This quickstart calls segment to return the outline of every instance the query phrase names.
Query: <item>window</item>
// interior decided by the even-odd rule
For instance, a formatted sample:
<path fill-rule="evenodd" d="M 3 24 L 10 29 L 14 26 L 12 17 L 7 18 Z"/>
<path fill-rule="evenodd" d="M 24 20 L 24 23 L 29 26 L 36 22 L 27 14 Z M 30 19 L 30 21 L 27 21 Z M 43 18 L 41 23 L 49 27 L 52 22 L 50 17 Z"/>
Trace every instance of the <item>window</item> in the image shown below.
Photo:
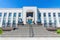
<path fill-rule="evenodd" d="M 4 13 L 4 17 L 8 16 L 7 15 L 7 13 Z"/>
<path fill-rule="evenodd" d="M 17 14 L 20 16 L 18 17 L 21 17 L 21 13 Z"/>
<path fill-rule="evenodd" d="M 26 15 L 27 17 L 31 16 L 29 17 L 33 17 L 33 12 L 27 12 Z"/>
<path fill-rule="evenodd" d="M 6 20 L 3 19 L 2 27 L 6 27 Z"/>
<path fill-rule="evenodd" d="M 40 18 L 41 17 L 41 13 L 39 13 Z"/>
<path fill-rule="evenodd" d="M 8 20 L 8 23 L 12 22 L 10 21 L 12 20 Z"/>
<path fill-rule="evenodd" d="M 49 20 L 49 24 L 50 23 L 53 21 Z"/>
<path fill-rule="evenodd" d="M 48 16 L 51 17 L 51 13 L 48 13 Z"/>
<path fill-rule="evenodd" d="M 49 20 L 49 25 L 52 25 L 52 20 Z"/>
<path fill-rule="evenodd" d="M 45 23 L 47 23 L 45 19 L 44 22 Z"/>
<path fill-rule="evenodd" d="M 54 25 L 56 22 L 56 20 L 54 20 Z"/>
<path fill-rule="evenodd" d="M 11 25 L 11 20 L 8 19 L 7 27 L 10 27 Z"/>
<path fill-rule="evenodd" d="M 16 23 L 16 20 L 13 20 L 13 25 L 17 24 Z"/>
<path fill-rule="evenodd" d="M 16 20 L 13 20 L 13 22 L 12 27 L 16 27 Z"/>
<path fill-rule="evenodd" d="M 44 20 L 44 27 L 47 27 L 47 22 L 48 21 Z"/>
<path fill-rule="evenodd" d="M 60 17 L 60 13 L 58 13 L 58 17 Z"/>
<path fill-rule="evenodd" d="M 41 21 L 41 13 L 38 13 L 37 15 L 38 19 L 37 17 L 38 21 Z"/>
<path fill-rule="evenodd" d="M 46 17 L 46 13 L 43 13 L 44 17 Z"/>
<path fill-rule="evenodd" d="M 60 24 L 60 19 L 59 22 Z"/>
<path fill-rule="evenodd" d="M 18 20 L 18 24 L 22 22 L 22 19 L 20 17 Z"/>
<path fill-rule="evenodd" d="M 12 13 L 9 13 L 9 17 L 13 16 L 12 15 Z"/>
<path fill-rule="evenodd" d="M 16 13 L 14 13 L 13 17 L 16 17 Z"/>
<path fill-rule="evenodd" d="M 40 17 L 41 17 L 41 13 L 38 13 L 37 16 Z"/>
<path fill-rule="evenodd" d="M 5 24 L 6 20 L 3 19 L 3 26 Z"/>
<path fill-rule="evenodd" d="M 22 22 L 22 19 L 20 18 L 17 20 L 20 22 Z"/>
<path fill-rule="evenodd" d="M 56 17 L 56 13 L 53 13 L 53 17 Z"/>
<path fill-rule="evenodd" d="M 2 15 L 2 13 L 0 13 L 0 18 Z"/>

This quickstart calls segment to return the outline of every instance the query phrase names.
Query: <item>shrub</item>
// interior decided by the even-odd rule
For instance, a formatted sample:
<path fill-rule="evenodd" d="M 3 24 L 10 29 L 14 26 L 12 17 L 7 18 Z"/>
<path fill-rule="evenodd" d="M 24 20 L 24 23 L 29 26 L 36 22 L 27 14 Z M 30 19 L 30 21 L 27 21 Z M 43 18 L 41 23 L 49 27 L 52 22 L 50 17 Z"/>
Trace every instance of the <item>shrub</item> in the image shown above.
<path fill-rule="evenodd" d="M 3 31 L 0 27 L 0 34 L 4 33 L 3 32 Z"/>
<path fill-rule="evenodd" d="M 56 33 L 57 31 L 57 34 L 60 34 L 60 29 L 57 29 Z"/>

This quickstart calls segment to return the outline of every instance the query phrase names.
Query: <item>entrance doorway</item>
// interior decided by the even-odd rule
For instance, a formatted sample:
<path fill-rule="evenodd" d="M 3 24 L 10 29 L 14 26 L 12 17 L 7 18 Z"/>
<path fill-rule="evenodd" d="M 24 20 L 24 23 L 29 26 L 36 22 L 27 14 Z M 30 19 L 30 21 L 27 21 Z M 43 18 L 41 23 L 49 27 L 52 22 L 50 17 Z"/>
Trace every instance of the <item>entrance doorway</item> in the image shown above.
<path fill-rule="evenodd" d="M 27 24 L 33 24 L 34 18 L 33 12 L 26 12 L 26 20 Z"/>
<path fill-rule="evenodd" d="M 27 22 L 28 24 L 32 24 L 32 19 L 28 19 Z"/>

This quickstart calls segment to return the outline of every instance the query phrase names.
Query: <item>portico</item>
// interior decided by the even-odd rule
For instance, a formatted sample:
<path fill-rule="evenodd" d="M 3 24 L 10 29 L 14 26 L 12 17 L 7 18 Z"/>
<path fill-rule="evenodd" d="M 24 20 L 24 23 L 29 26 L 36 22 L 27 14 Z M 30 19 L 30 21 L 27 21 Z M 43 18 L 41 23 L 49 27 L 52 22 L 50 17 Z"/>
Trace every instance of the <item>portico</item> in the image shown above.
<path fill-rule="evenodd" d="M 23 11 L 24 9 L 23 14 L 23 20 L 24 24 L 27 24 L 27 21 L 30 19 L 32 22 L 33 25 L 34 23 L 37 24 L 37 8 L 35 7 L 23 7 Z"/>

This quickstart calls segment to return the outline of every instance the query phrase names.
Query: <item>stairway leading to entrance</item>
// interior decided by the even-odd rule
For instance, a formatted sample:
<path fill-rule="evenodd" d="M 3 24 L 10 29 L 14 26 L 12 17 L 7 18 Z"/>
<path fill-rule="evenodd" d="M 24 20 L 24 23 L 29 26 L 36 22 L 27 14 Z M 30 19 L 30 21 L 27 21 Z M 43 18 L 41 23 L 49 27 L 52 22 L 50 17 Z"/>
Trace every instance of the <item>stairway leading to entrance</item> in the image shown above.
<path fill-rule="evenodd" d="M 56 34 L 55 32 L 51 32 L 46 30 L 45 27 L 44 27 L 40 25 L 20 25 L 18 28 L 18 29 L 8 32 L 6 32 L 1 35 L 0 36 L 12 36 L 16 37 L 14 36 L 23 37 L 41 37 L 42 35 L 42 37 L 46 36 L 50 37 L 51 36 L 60 36 L 60 35 Z"/>

